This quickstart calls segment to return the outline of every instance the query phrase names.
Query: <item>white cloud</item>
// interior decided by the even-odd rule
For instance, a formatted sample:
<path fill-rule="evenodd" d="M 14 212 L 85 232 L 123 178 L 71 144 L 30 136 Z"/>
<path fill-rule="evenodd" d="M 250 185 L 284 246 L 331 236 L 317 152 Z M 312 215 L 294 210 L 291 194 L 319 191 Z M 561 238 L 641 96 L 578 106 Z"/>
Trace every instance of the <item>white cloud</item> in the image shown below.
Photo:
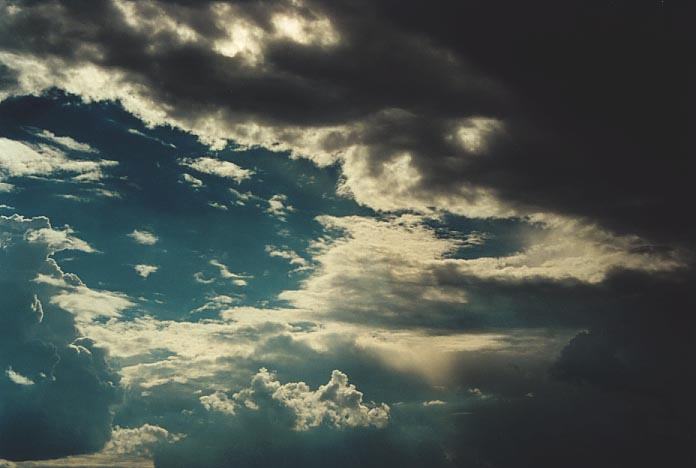
<path fill-rule="evenodd" d="M 602 282 L 614 269 L 623 269 L 652 272 L 672 270 L 681 266 L 677 252 L 655 252 L 648 248 L 640 238 L 635 236 L 616 236 L 594 225 L 567 218 L 545 216 L 540 219 L 540 230 L 528 236 L 526 246 L 518 252 L 511 255 L 499 257 L 483 257 L 466 260 L 450 260 L 446 263 L 455 266 L 460 273 L 480 278 L 513 281 L 540 278 L 560 281 L 571 280 L 594 284 Z"/>
<path fill-rule="evenodd" d="M 209 311 L 219 311 L 229 307 L 238 302 L 239 302 L 239 298 L 226 295 L 214 295 L 211 297 L 209 297 L 208 301 L 203 305 L 191 311 L 191 313 L 199 313 Z"/>
<path fill-rule="evenodd" d="M 452 254 L 469 242 L 465 239 L 439 237 L 435 230 L 424 223 L 425 219 L 417 216 L 392 217 L 381 220 L 354 216 L 342 218 L 323 216 L 316 219 L 329 231 L 343 233 L 337 238 L 324 237 L 317 239 L 309 250 L 313 253 L 314 273 L 301 283 L 300 289 L 284 291 L 278 297 L 298 309 L 331 315 L 337 319 L 355 321 L 382 319 L 393 323 L 396 319 L 421 318 L 424 307 L 432 314 L 439 310 L 454 314 L 458 306 L 469 303 L 470 299 L 466 286 L 467 278 L 513 282 L 540 279 L 559 281 L 570 280 L 594 284 L 603 281 L 610 272 L 619 268 L 642 271 L 665 271 L 680 267 L 676 254 L 651 251 L 643 247 L 639 238 L 615 236 L 595 226 L 556 218 L 544 220 L 527 237 L 525 246 L 513 255 L 467 259 L 452 258 Z"/>
<path fill-rule="evenodd" d="M 316 16 L 309 18 L 305 16 L 283 13 L 279 13 L 270 18 L 276 33 L 279 37 L 286 38 L 301 44 L 313 44 L 327 47 L 335 45 L 339 42 L 339 35 L 328 18 L 324 16 Z"/>
<path fill-rule="evenodd" d="M 228 207 L 225 205 L 221 203 L 217 202 L 209 202 L 208 205 L 209 206 L 216 209 L 223 211 L 228 211 Z"/>
<path fill-rule="evenodd" d="M 183 173 L 182 176 L 182 180 L 188 184 L 195 189 L 198 189 L 204 187 L 204 183 L 199 179 L 187 173 Z"/>
<path fill-rule="evenodd" d="M 282 292 L 279 297 L 300 309 L 320 314 L 330 314 L 334 317 L 359 321 L 390 317 L 403 318 L 420 314 L 423 307 L 431 308 L 438 304 L 449 307 L 467 302 L 466 292 L 457 285 L 442 284 L 437 280 L 436 269 L 443 264 L 445 257 L 457 249 L 458 240 L 440 238 L 431 230 L 421 223 L 421 218 L 410 216 L 397 217 L 382 221 L 356 216 L 339 218 L 323 216 L 316 219 L 328 230 L 341 233 L 338 238 L 319 238 L 310 247 L 316 267 L 313 274 L 303 281 L 299 290 Z"/>
<path fill-rule="evenodd" d="M 249 191 L 245 192 L 241 192 L 233 188 L 229 188 L 230 193 L 236 198 L 235 202 L 237 205 L 244 206 L 248 201 L 253 200 L 259 202 L 267 203 L 265 202 L 267 201 Z"/>
<path fill-rule="evenodd" d="M 77 159 L 69 158 L 60 148 L 45 144 L 35 144 L 17 141 L 0 137 L 0 182 L 6 183 L 3 180 L 19 177 L 47 177 L 65 173 L 73 174 L 73 180 L 80 182 L 93 182 L 103 178 L 102 168 L 118 165 L 116 161 Z M 9 185 L 5 185 L 5 190 L 10 189 Z"/>
<path fill-rule="evenodd" d="M 164 146 L 170 147 L 175 149 L 176 147 L 174 144 L 167 142 L 155 137 L 146 134 L 136 129 L 128 129 L 128 133 L 130 133 L 159 143 Z"/>
<path fill-rule="evenodd" d="M 111 439 L 102 450 L 102 453 L 109 454 L 151 456 L 152 450 L 156 445 L 164 443 L 173 443 L 179 441 L 184 437 L 180 434 L 173 434 L 159 426 L 149 424 L 145 424 L 135 428 L 124 428 L 117 426 L 113 429 Z"/>
<path fill-rule="evenodd" d="M 72 467 L 76 468 L 95 467 L 126 468 L 154 468 L 154 463 L 152 457 L 153 450 L 156 446 L 164 444 L 175 443 L 182 439 L 185 435 L 172 433 L 159 426 L 147 424 L 134 428 L 124 428 L 117 426 L 113 429 L 111 439 L 101 451 L 92 454 L 72 456 L 57 459 L 19 462 L 6 466 L 20 468 L 47 468 L 51 467 L 60 468 Z M 0 467 L 5 466 L 0 459 Z"/>
<path fill-rule="evenodd" d="M 329 18 L 316 12 L 309 16 L 289 9 L 272 15 L 271 21 L 273 29 L 265 29 L 245 19 L 243 15 L 239 14 L 235 5 L 220 3 L 214 6 L 213 11 L 216 15 L 216 23 L 226 34 L 221 38 L 216 40 L 213 45 L 215 51 L 220 54 L 242 60 L 250 66 L 260 65 L 264 59 L 266 44 L 273 41 L 284 39 L 306 45 L 310 44 L 323 47 L 332 47 L 339 43 L 340 37 Z M 303 2 L 293 2 L 293 6 L 306 8 Z"/>
<path fill-rule="evenodd" d="M 216 281 L 215 280 L 214 278 L 206 278 L 203 272 L 197 272 L 193 274 L 195 281 L 202 284 L 210 284 Z"/>
<path fill-rule="evenodd" d="M 236 403 L 231 399 L 222 391 L 217 391 L 212 394 L 199 397 L 200 404 L 208 411 L 214 411 L 226 414 L 232 415 L 236 414 Z"/>
<path fill-rule="evenodd" d="M 213 266 L 218 268 L 220 277 L 224 279 L 229 280 L 236 286 L 247 286 L 247 279 L 253 279 L 253 276 L 249 275 L 240 274 L 231 272 L 228 267 L 217 260 L 213 259 L 208 263 Z"/>
<path fill-rule="evenodd" d="M 179 164 L 183 166 L 188 167 L 202 173 L 209 174 L 231 179 L 240 184 L 244 180 L 249 178 L 254 172 L 248 169 L 245 169 L 231 162 L 207 157 L 199 158 L 184 158 L 179 160 Z"/>
<path fill-rule="evenodd" d="M 127 235 L 131 238 L 136 242 L 143 245 L 153 245 L 157 243 L 159 239 L 154 233 L 148 231 L 135 229 Z"/>
<path fill-rule="evenodd" d="M 443 193 L 420 186 L 421 173 L 414 161 L 414 155 L 404 151 L 386 155 L 373 138 L 375 122 L 400 122 L 405 118 L 404 111 L 389 109 L 379 111 L 368 117 L 331 126 L 317 126 L 265 123 L 248 116 L 234 114 L 223 108 L 190 113 L 183 112 L 160 100 L 156 91 L 130 73 L 87 63 L 74 64 L 58 60 L 49 62 L 27 55 L 0 52 L 0 59 L 18 74 L 17 94 L 37 94 L 46 89 L 57 87 L 81 96 L 86 100 L 118 100 L 130 112 L 151 126 L 168 124 L 192 132 L 213 149 L 222 149 L 231 140 L 241 149 L 260 147 L 310 159 L 320 167 L 339 162 L 342 174 L 341 194 L 354 197 L 357 202 L 377 210 L 415 210 L 423 212 L 446 210 L 471 217 L 508 217 L 524 214 L 502 202 L 492 191 L 464 182 L 457 189 Z M 218 27 L 229 32 L 228 36 L 213 41 L 212 50 L 220 54 L 241 59 L 250 65 L 262 65 L 264 58 L 264 37 L 268 38 L 269 32 L 235 15 L 235 7 L 220 4 L 214 7 L 220 20 Z M 273 37 L 304 43 L 329 44 L 325 39 L 338 36 L 318 32 L 328 30 L 320 12 L 313 12 L 312 18 L 290 11 L 280 12 L 273 17 Z M 469 152 L 470 157 L 477 157 L 497 131 L 504 131 L 503 122 L 476 117 L 468 119 L 454 119 L 446 125 L 452 128 L 443 138 Z M 202 172 L 219 174 L 239 181 L 251 175 L 237 166 L 221 167 L 226 162 L 210 158 L 188 159 L 181 160 L 183 165 L 197 165 Z M 179 35 L 176 20 L 163 12 L 158 25 Z M 185 37 L 198 37 L 188 27 Z M 454 164 L 465 165 L 467 157 L 463 157 Z"/>
<path fill-rule="evenodd" d="M 426 407 L 435 406 L 442 406 L 448 404 L 444 401 L 440 400 L 432 400 L 428 401 L 425 401 L 421 404 Z"/>
<path fill-rule="evenodd" d="M 201 398 L 201 403 L 209 410 L 235 414 L 237 406 L 235 402 L 243 404 L 247 408 L 253 410 L 261 409 L 261 405 L 270 398 L 289 410 L 295 417 L 294 430 L 305 431 L 324 424 L 336 428 L 346 428 L 371 426 L 382 428 L 388 424 L 390 408 L 385 403 L 368 405 L 363 402 L 363 395 L 354 385 L 349 383 L 347 375 L 338 370 L 334 370 L 328 383 L 313 390 L 304 382 L 293 382 L 281 384 L 273 374 L 263 367 L 252 379 L 251 386 L 234 394 L 232 399 L 220 391 Z"/>
<path fill-rule="evenodd" d="M 475 246 L 479 246 L 484 245 L 489 238 L 489 234 L 482 232 L 477 231 L 473 231 L 468 233 L 464 239 L 463 245 L 468 247 Z"/>
<path fill-rule="evenodd" d="M 81 325 L 100 317 L 117 317 L 124 310 L 134 305 L 128 296 L 116 292 L 90 289 L 74 274 L 64 273 L 51 256 L 57 251 L 69 249 L 90 252 L 94 251 L 87 243 L 72 236 L 68 227 L 59 232 L 53 229 L 47 217 L 25 218 L 16 214 L 10 217 L 0 216 L 0 248 L 7 249 L 17 242 L 23 242 L 35 248 L 26 252 L 24 262 L 39 262 L 40 268 L 27 271 L 32 275 L 26 279 L 40 286 L 49 297 L 50 302 L 74 314 L 76 322 Z M 31 307 L 40 322 L 43 314 L 41 304 L 36 297 Z"/>
<path fill-rule="evenodd" d="M 300 256 L 294 251 L 290 249 L 284 249 L 269 245 L 265 245 L 265 250 L 271 257 L 280 258 L 287 260 L 290 264 L 296 267 L 294 271 L 304 270 L 309 268 L 308 263 L 306 259 Z"/>
<path fill-rule="evenodd" d="M 88 323 L 98 318 L 107 317 L 118 317 L 125 310 L 135 305 L 127 295 L 117 292 L 91 289 L 80 282 L 76 284 L 72 284 L 64 279 L 39 274 L 35 280 L 37 283 L 50 285 L 58 288 L 58 292 L 51 297 L 50 302 L 74 314 L 77 322 L 81 324 Z"/>
<path fill-rule="evenodd" d="M 20 374 L 12 369 L 12 367 L 8 367 L 5 372 L 6 376 L 14 383 L 18 385 L 25 386 L 30 386 L 35 384 L 35 382 L 29 378 Z"/>
<path fill-rule="evenodd" d="M 34 135 L 59 145 L 69 150 L 87 153 L 98 153 L 98 150 L 85 143 L 80 142 L 68 136 L 59 136 L 48 130 L 42 130 L 34 133 Z"/>
<path fill-rule="evenodd" d="M 84 468 L 88 467 L 95 468 L 99 467 L 120 468 L 155 468 L 152 458 L 148 457 L 130 456 L 97 452 L 95 454 L 72 456 L 56 459 L 33 461 L 24 461 L 13 463 L 6 465 L 4 460 L 0 460 L 0 467 L 17 468 Z"/>
<path fill-rule="evenodd" d="M 138 264 L 134 266 L 134 269 L 138 275 L 144 278 L 146 278 L 153 273 L 157 272 L 159 268 L 157 265 Z"/>
<path fill-rule="evenodd" d="M 283 194 L 274 194 L 268 201 L 268 207 L 266 212 L 274 216 L 283 221 L 285 221 L 288 213 L 294 211 L 294 207 L 287 203 L 287 196 Z"/>
<path fill-rule="evenodd" d="M 161 320 L 148 316 L 127 320 L 115 318 L 104 323 L 94 322 L 83 324 L 81 328 L 85 334 L 109 350 L 111 356 L 128 360 L 129 364 L 120 369 L 124 385 L 148 388 L 173 382 L 188 383 L 213 379 L 216 375 L 229 374 L 231 360 L 247 358 L 255 354 L 258 347 L 263 345 L 264 338 L 291 331 L 293 327 L 287 323 L 302 318 L 297 314 L 287 315 L 277 311 L 255 311 L 247 313 L 238 311 L 231 320 L 202 320 L 195 322 Z M 166 355 L 162 358 L 162 351 L 167 351 Z"/>
<path fill-rule="evenodd" d="M 31 243 L 39 243 L 47 245 L 52 251 L 71 250 L 75 250 L 92 253 L 97 251 L 86 242 L 72 235 L 74 232 L 70 227 L 66 226 L 61 231 L 50 227 L 27 231 L 26 236 L 26 240 Z"/>

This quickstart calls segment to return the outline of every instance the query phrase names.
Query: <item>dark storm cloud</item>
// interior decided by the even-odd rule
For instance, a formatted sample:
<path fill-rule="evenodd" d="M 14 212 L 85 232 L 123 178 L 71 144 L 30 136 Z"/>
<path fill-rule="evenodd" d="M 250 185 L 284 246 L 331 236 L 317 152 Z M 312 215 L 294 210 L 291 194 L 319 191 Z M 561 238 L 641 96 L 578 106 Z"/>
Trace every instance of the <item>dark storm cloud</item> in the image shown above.
<path fill-rule="evenodd" d="M 24 236 L 33 230 L 51 227 L 46 218 L 23 219 L 19 217 L 3 218 L 0 223 L 0 405 L 0 458 L 17 460 L 58 457 L 73 454 L 96 451 L 108 440 L 111 432 L 111 414 L 108 407 L 118 400 L 118 378 L 106 364 L 105 353 L 90 340 L 79 336 L 72 314 L 51 305 L 47 293 L 33 281 L 37 274 L 55 272 L 56 266 L 47 258 L 53 251 L 46 244 L 29 242 Z"/>
<path fill-rule="evenodd" d="M 214 19 L 207 1 L 170 1 L 158 6 L 138 1 L 138 18 L 158 22 L 165 14 L 199 33 L 197 40 L 181 43 L 170 30 L 133 29 L 109 1 L 13 2 L 25 9 L 0 20 L 0 49 L 60 61 L 56 66 L 96 63 L 115 74 L 125 73 L 129 82 L 145 86 L 154 100 L 171 108 L 169 117 L 186 121 L 208 116 L 229 123 L 252 121 L 280 128 L 346 125 L 350 129 L 321 141 L 321 149 L 339 153 L 354 144 L 365 145 L 366 177 L 380 177 L 384 163 L 407 151 L 420 178 L 410 190 L 414 197 L 450 196 L 468 186 L 485 188 L 522 213 L 538 210 L 588 218 L 618 232 L 645 236 L 649 249 L 689 248 L 696 231 L 693 215 L 693 143 L 687 129 L 692 70 L 686 66 L 693 43 L 680 23 L 683 12 L 668 2 L 536 2 L 380 2 L 309 1 L 299 10 L 282 1 L 239 1 L 235 14 L 271 34 L 273 13 L 290 11 L 310 20 L 326 14 L 341 37 L 336 46 L 326 47 L 271 38 L 263 40 L 263 67 L 252 66 L 239 57 L 227 57 L 213 51 L 213 43 L 227 34 Z M 426 309 L 405 325 L 433 322 L 435 316 L 449 328 L 487 329 L 520 328 L 584 328 L 559 355 L 550 373 L 545 372 L 553 356 L 509 372 L 508 362 L 481 359 L 491 367 L 470 368 L 462 360 L 461 379 L 505 398 L 488 400 L 469 418 L 462 416 L 459 431 L 461 442 L 450 459 L 463 466 L 686 466 L 694 460 L 694 358 L 693 271 L 687 268 L 659 275 L 613 271 L 604 283 L 591 285 L 556 280 L 492 281 L 463 276 L 443 269 L 435 272 L 436 286 L 466 289 L 470 302 L 458 310 Z M 345 441 L 312 439 L 275 427 L 262 442 L 263 450 L 236 439 L 243 427 L 204 427 L 215 448 L 203 464 L 289 464 L 288 448 L 335 455 L 348 465 L 432 464 L 407 453 L 383 433 L 365 442 L 363 434 L 351 434 Z M 493 132 L 482 154 L 474 154 L 449 138 L 463 119 L 482 117 L 502 122 L 502 130 Z M 171 464 L 198 456 L 199 438 L 190 438 L 162 463 Z M 0 67 L 0 91 L 17 86 L 17 72 Z M 101 400 L 98 439 L 63 453 L 100 445 L 107 422 Z M 5 298 L 7 310 L 27 309 L 31 294 Z M 16 395 L 37 390 L 2 381 Z M 32 366 L 15 364 L 14 370 L 33 379 Z M 50 354 L 41 347 L 33 359 L 50 362 Z M 365 443 L 367 448 L 358 456 L 347 447 Z M 530 386 L 535 397 L 512 398 Z M 21 330 L 38 326 L 25 315 L 28 325 L 12 325 Z M 28 346 L 9 333 L 13 347 Z M 0 456 L 23 456 L 6 448 Z M 533 367 L 532 379 L 519 376 Z M 50 446 L 45 454 L 61 453 Z"/>
<path fill-rule="evenodd" d="M 239 58 L 222 56 L 211 45 L 226 34 L 207 2 L 136 3 L 137 17 L 154 23 L 139 29 L 131 28 L 113 2 L 16 2 L 26 9 L 4 20 L 0 42 L 5 50 L 34 54 L 42 59 L 61 58 L 71 63 L 90 62 L 128 73 L 128 80 L 148 86 L 155 100 L 170 106 L 172 117 L 194 118 L 210 114 L 234 122 L 249 120 L 279 126 L 319 126 L 365 122 L 365 129 L 321 143 L 330 152 L 360 141 L 371 149 L 364 157 L 377 176 L 382 163 L 407 150 L 422 178 L 413 191 L 419 196 L 457 192 L 463 184 L 489 188 L 508 204 L 524 210 L 544 210 L 588 217 L 619 231 L 642 234 L 658 242 L 688 242 L 695 225 L 685 214 L 694 192 L 688 178 L 686 99 L 689 71 L 682 60 L 689 44 L 678 20 L 678 7 L 655 3 L 611 2 L 519 5 L 473 2 L 398 3 L 385 0 L 380 2 L 307 2 L 299 8 L 282 1 L 237 2 L 234 15 L 272 33 L 272 15 L 286 11 L 310 20 L 326 14 L 341 38 L 337 46 L 323 47 L 274 38 L 264 39 L 263 67 L 252 67 Z M 454 120 L 471 117 L 496 118 L 504 123 L 506 131 L 495 135 L 483 158 L 468 158 L 467 151 L 447 140 Z M 152 27 L 164 15 L 200 34 L 195 41 L 177 42 L 173 32 Z"/>

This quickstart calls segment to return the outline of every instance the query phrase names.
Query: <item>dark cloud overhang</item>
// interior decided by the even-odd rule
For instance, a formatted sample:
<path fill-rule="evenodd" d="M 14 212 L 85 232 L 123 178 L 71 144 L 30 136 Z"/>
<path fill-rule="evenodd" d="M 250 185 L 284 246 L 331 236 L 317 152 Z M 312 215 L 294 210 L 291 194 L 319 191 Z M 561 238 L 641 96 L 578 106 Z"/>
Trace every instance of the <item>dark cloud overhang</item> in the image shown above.
<path fill-rule="evenodd" d="M 326 125 L 365 120 L 369 131 L 359 136 L 372 146 L 370 165 L 375 170 L 396 151 L 409 150 L 422 177 L 421 190 L 448 195 L 466 182 L 487 187 L 512 205 L 585 217 L 621 233 L 645 235 L 649 248 L 691 247 L 696 229 L 693 216 L 693 137 L 689 135 L 689 113 L 693 100 L 688 53 L 694 43 L 681 29 L 682 13 L 672 4 L 623 2 L 528 3 L 438 2 L 309 2 L 331 17 L 345 42 L 333 50 L 276 42 L 267 47 L 268 70 L 256 72 L 237 60 L 214 55 L 204 43 L 177 47 L 163 33 L 155 53 L 147 51 L 146 37 L 129 31 L 109 2 L 64 2 L 65 10 L 55 17 L 51 2 L 25 2 L 36 8 L 14 24 L 5 19 L 0 36 L 3 48 L 74 62 L 95 60 L 151 87 L 157 99 L 169 104 L 183 117 L 221 109 L 228 119 L 247 118 L 279 125 Z M 498 323 L 462 322 L 467 327 L 528 326 L 586 327 L 562 353 L 552 373 L 556 379 L 580 384 L 598 397 L 581 400 L 601 412 L 626 399 L 632 403 L 616 410 L 622 415 L 614 429 L 625 429 L 642 403 L 651 405 L 641 428 L 650 427 L 651 414 L 669 415 L 675 423 L 664 440 L 655 440 L 654 456 L 664 448 L 685 447 L 693 433 L 693 383 L 694 301 L 689 293 L 694 271 L 688 268 L 663 276 L 617 272 L 600 286 L 532 281 L 514 284 L 458 279 L 484 301 L 519 305 L 510 321 Z M 448 161 L 464 155 L 441 139 L 453 118 L 490 116 L 504 121 L 507 130 L 494 139 L 485 157 L 454 168 Z M 545 413 L 568 392 L 565 387 L 545 402 L 511 414 L 511 427 L 538 411 L 554 422 L 534 433 L 539 440 L 574 416 L 580 421 L 569 434 L 605 451 L 612 447 L 585 430 L 594 420 L 578 416 L 568 405 L 561 418 Z M 223 34 L 209 21 L 203 2 L 172 2 L 170 11 L 209 39 Z M 244 2 L 242 12 L 268 29 L 268 13 L 281 2 Z M 498 426 L 488 427 L 482 416 L 481 449 L 495 454 Z M 638 437 L 628 432 L 617 451 L 626 454 Z M 15 76 L 0 69 L 0 84 L 11 86 Z M 506 408 L 492 408 L 487 416 L 500 422 Z M 554 456 L 578 446 L 567 442 L 555 446 Z M 93 57 L 83 44 L 94 44 L 104 57 Z M 497 460 L 505 464 L 513 450 L 500 450 Z M 660 435 L 659 427 L 646 429 L 639 437 Z M 451 275 L 443 274 L 442 281 L 458 281 Z M 535 457 L 544 449 L 534 445 Z"/>
<path fill-rule="evenodd" d="M 422 177 L 421 190 L 434 193 L 450 193 L 464 183 L 487 187 L 512 205 L 587 217 L 620 232 L 641 234 L 660 242 L 687 243 L 695 228 L 686 213 L 694 193 L 689 178 L 693 158 L 688 158 L 687 99 L 690 73 L 685 59 L 689 44 L 678 23 L 677 7 L 627 2 L 517 5 L 474 2 L 399 3 L 389 2 L 307 2 L 305 15 L 318 11 L 328 15 L 341 35 L 341 44 L 330 49 L 279 41 L 267 43 L 264 69 L 250 68 L 236 59 L 215 54 L 208 43 L 223 34 L 210 16 L 207 2 L 164 2 L 168 14 L 194 28 L 205 39 L 181 46 L 164 32 L 151 38 L 129 28 L 111 2 L 45 2 L 26 2 L 31 8 L 14 20 L 5 20 L 2 48 L 73 61 L 93 61 L 109 68 L 128 72 L 130 79 L 150 86 L 157 99 L 172 106 L 174 114 L 189 115 L 219 111 L 230 120 L 248 119 L 277 125 L 320 126 L 367 119 L 370 132 L 360 138 L 376 142 L 371 157 L 374 168 L 397 151 L 409 150 Z M 450 119 L 476 116 L 498 118 L 506 124 L 506 132 L 494 139 L 486 157 L 453 167 L 448 161 L 467 156 L 442 140 Z M 240 2 L 239 13 L 269 30 L 270 14 L 288 7 L 282 2 Z M 371 117 L 389 109 L 402 109 L 381 125 Z M 140 15 L 156 14 L 143 5 Z"/>

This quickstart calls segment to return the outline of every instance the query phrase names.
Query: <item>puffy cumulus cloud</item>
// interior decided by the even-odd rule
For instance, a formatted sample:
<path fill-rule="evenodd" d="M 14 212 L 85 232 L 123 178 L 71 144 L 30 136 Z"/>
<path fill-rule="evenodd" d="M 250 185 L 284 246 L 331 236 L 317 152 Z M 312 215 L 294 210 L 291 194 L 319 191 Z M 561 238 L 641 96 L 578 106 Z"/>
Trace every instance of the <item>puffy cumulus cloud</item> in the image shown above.
<path fill-rule="evenodd" d="M 32 143 L 13 140 L 6 138 L 0 138 L 0 181 L 8 180 L 21 177 L 49 177 L 64 174 L 72 174 L 72 180 L 79 182 L 94 182 L 104 178 L 103 169 L 117 165 L 116 161 L 71 158 L 61 149 L 56 146 L 42 143 Z M 48 131 L 49 138 L 43 133 L 38 133 L 41 137 L 72 151 L 92 152 L 90 146 L 90 151 L 86 151 L 82 144 L 67 137 L 57 137 Z M 62 139 L 56 142 L 56 138 Z"/>
<path fill-rule="evenodd" d="M 226 414 L 234 415 L 237 404 L 222 391 L 217 391 L 212 394 L 201 396 L 199 400 L 202 406 L 209 411 L 215 411 Z"/>
<path fill-rule="evenodd" d="M 281 384 L 274 374 L 263 368 L 252 378 L 250 387 L 241 390 L 233 395 L 234 399 L 250 410 L 257 410 L 263 405 L 273 401 L 288 409 L 294 416 L 294 430 L 303 431 L 323 425 L 336 428 L 350 428 L 368 426 L 383 428 L 388 424 L 390 407 L 386 404 L 370 405 L 363 403 L 363 394 L 353 385 L 348 383 L 347 375 L 338 370 L 334 370 L 328 383 L 313 391 L 305 382 L 293 382 Z M 235 415 L 235 402 L 221 392 L 199 398 L 206 409 Z"/>
<path fill-rule="evenodd" d="M 158 271 L 159 267 L 155 265 L 142 264 L 138 264 L 133 267 L 137 274 L 143 278 L 148 278 L 152 274 Z"/>
<path fill-rule="evenodd" d="M 253 175 L 253 171 L 242 168 L 236 164 L 228 161 L 220 160 L 208 157 L 194 158 L 185 158 L 180 160 L 180 164 L 184 166 L 195 170 L 201 173 L 208 174 L 231 179 L 239 183 Z"/>
<path fill-rule="evenodd" d="M 139 244 L 146 245 L 153 245 L 157 243 L 159 239 L 155 234 L 149 231 L 136 229 L 127 235 L 132 239 Z"/>
<path fill-rule="evenodd" d="M 52 236 L 31 234 L 53 230 L 47 218 L 26 218 L 15 215 L 11 217 L 0 217 L 0 308 L 3 312 L 0 318 L 0 368 L 4 370 L 0 383 L 0 434 L 0 457 L 13 460 L 50 458 L 99 450 L 109 438 L 111 430 L 110 405 L 117 402 L 119 391 L 119 378 L 107 364 L 105 351 L 79 332 L 74 315 L 54 305 L 53 300 L 69 284 L 74 288 L 79 280 L 72 275 L 63 273 L 51 256 L 57 251 L 81 245 L 55 241 Z M 50 282 L 34 281 L 38 278 L 51 278 Z M 92 303 L 91 308 L 100 307 L 100 303 Z"/>
<path fill-rule="evenodd" d="M 147 456 L 151 456 L 154 448 L 158 445 L 164 443 L 175 443 L 183 437 L 181 434 L 174 434 L 159 426 L 148 424 L 141 425 L 143 426 L 132 428 L 125 428 L 116 426 L 112 432 L 111 438 L 104 448 L 102 449 L 102 453 L 109 454 L 121 454 Z"/>

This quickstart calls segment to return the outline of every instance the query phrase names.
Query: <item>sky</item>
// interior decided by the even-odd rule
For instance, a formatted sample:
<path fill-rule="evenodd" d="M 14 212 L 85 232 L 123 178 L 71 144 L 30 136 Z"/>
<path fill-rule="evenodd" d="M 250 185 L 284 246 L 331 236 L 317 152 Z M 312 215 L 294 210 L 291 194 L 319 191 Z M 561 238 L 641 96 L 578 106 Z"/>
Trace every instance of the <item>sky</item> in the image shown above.
<path fill-rule="evenodd" d="M 694 43 L 685 9 L 668 1 L 521 2 L 349 0 L 70 0 L 0 0 L 0 467 L 473 467 L 688 467 L 696 463 L 696 393 L 694 269 L 693 156 L 689 51 Z"/>

